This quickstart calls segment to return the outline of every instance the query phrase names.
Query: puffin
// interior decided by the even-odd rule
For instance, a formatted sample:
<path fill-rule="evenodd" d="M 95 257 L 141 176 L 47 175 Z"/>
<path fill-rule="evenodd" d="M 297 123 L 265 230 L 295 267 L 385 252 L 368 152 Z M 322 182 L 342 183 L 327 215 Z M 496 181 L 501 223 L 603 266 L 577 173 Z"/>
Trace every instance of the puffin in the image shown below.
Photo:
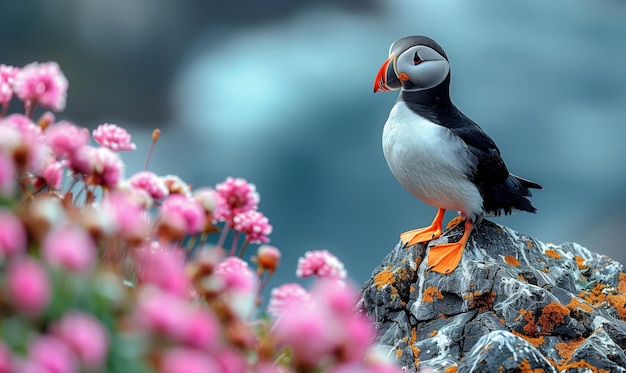
<path fill-rule="evenodd" d="M 399 183 L 415 197 L 438 209 L 431 226 L 410 230 L 399 235 L 402 243 L 406 247 L 438 238 L 442 233 L 442 225 L 446 210 L 458 211 L 459 215 L 448 226 L 464 222 L 464 232 L 459 241 L 431 246 L 427 255 L 429 270 L 444 274 L 450 274 L 456 269 L 462 257 L 464 248 L 473 229 L 486 216 L 508 215 L 516 211 L 536 212 L 536 208 L 530 203 L 531 189 L 542 189 L 538 183 L 510 174 L 494 141 L 473 121 L 459 110 L 450 100 L 450 65 L 447 55 L 438 43 L 426 36 L 408 36 L 393 42 L 390 47 L 388 59 L 381 65 L 374 82 L 374 92 L 399 90 L 399 96 L 391 110 L 383 129 L 382 144 L 385 159 L 392 173 Z"/>

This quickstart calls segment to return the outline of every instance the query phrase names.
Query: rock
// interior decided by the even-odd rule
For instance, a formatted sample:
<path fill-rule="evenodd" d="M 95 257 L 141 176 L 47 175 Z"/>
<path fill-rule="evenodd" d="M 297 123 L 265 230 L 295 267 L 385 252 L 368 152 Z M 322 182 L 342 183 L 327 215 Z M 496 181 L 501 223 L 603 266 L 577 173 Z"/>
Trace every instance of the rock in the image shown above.
<path fill-rule="evenodd" d="M 409 373 L 429 368 L 434 372 L 626 372 L 626 274 L 622 265 L 607 257 L 594 253 L 576 243 L 547 244 L 488 221 L 483 221 L 473 232 L 464 251 L 462 261 L 454 272 L 446 276 L 429 270 L 426 262 L 427 246 L 422 244 L 405 247 L 397 245 L 364 285 L 359 307 L 373 319 L 379 332 L 379 343 L 390 348 L 393 356 Z M 462 224 L 445 231 L 439 239 L 431 241 L 429 245 L 457 241 L 464 230 Z"/>

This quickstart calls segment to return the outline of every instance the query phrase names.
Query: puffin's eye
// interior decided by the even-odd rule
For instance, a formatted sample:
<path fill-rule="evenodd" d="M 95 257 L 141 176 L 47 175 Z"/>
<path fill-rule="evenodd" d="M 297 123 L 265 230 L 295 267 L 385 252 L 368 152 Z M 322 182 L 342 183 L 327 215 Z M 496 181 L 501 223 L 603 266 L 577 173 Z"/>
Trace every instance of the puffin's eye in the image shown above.
<path fill-rule="evenodd" d="M 417 50 L 414 55 L 413 60 L 414 65 L 417 65 L 424 61 L 419 57 Z"/>

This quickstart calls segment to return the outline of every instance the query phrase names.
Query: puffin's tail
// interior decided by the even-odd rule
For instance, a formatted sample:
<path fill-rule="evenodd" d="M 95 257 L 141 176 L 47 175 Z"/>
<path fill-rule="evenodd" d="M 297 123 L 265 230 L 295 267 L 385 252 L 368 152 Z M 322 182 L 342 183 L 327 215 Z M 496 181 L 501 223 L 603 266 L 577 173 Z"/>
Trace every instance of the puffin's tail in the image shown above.
<path fill-rule="evenodd" d="M 542 186 L 532 181 L 510 174 L 506 181 L 494 189 L 490 195 L 491 198 L 484 199 L 484 209 L 487 214 L 494 214 L 496 217 L 503 213 L 506 215 L 510 214 L 515 210 L 524 211 L 532 213 L 536 213 L 536 209 L 532 204 L 528 198 L 532 196 L 530 189 L 542 189 Z"/>

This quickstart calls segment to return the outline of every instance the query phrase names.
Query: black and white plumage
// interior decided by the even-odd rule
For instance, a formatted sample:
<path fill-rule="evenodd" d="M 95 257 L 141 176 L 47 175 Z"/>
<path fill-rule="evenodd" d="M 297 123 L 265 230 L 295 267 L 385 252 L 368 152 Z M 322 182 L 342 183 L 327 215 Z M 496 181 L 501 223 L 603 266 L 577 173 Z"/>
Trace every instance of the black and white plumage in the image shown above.
<path fill-rule="evenodd" d="M 510 174 L 495 143 L 478 125 L 456 108 L 449 97 L 450 71 L 448 58 L 442 48 L 432 39 L 422 36 L 411 36 L 396 41 L 391 45 L 388 59 L 380 69 L 374 83 L 374 92 L 400 89 L 400 95 L 392 109 L 383 131 L 383 151 L 391 172 L 406 190 L 425 202 L 440 209 L 431 227 L 404 232 L 401 236 L 403 242 L 409 245 L 430 240 L 440 235 L 444 210 L 458 210 L 466 220 L 464 235 L 458 243 L 434 246 L 429 255 L 429 264 L 433 270 L 443 273 L 451 273 L 460 261 L 464 245 L 474 225 L 480 223 L 484 215 L 509 214 L 515 210 L 533 212 L 537 211 L 528 199 L 531 195 L 530 188 L 542 188 L 536 183 Z"/>

